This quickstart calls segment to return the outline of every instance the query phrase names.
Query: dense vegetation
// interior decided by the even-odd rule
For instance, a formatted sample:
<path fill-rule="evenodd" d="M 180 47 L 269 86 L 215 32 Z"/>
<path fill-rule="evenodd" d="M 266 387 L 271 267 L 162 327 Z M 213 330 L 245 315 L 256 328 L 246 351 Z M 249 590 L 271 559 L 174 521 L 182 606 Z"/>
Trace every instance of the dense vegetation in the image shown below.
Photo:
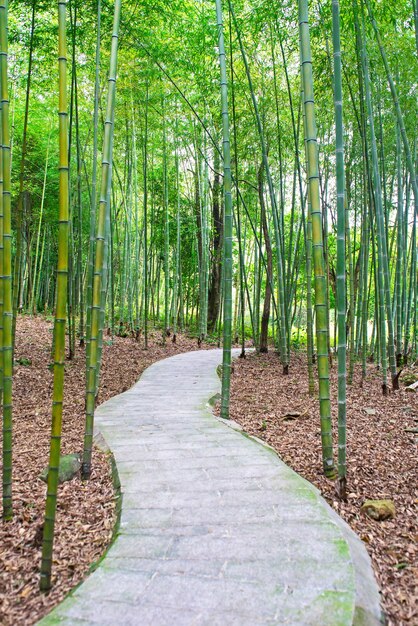
<path fill-rule="evenodd" d="M 191 2 L 80 0 L 0 0 L 0 78 L 1 84 L 0 169 L 0 363 L 3 404 L 3 518 L 12 518 L 12 357 L 16 315 L 53 311 L 55 315 L 53 420 L 41 586 L 49 588 L 58 475 L 65 357 L 72 358 L 76 341 L 86 345 L 86 421 L 82 475 L 90 477 L 94 408 L 99 379 L 103 333 L 133 335 L 147 347 L 149 327 L 161 327 L 163 341 L 176 341 L 177 332 L 192 331 L 199 342 L 223 336 L 224 353 L 222 415 L 228 417 L 231 340 L 239 339 L 244 357 L 248 337 L 260 353 L 275 344 L 286 376 L 292 369 L 292 348 L 301 347 L 308 352 L 307 386 L 314 393 L 314 362 L 318 365 L 320 414 L 324 473 L 335 478 L 329 385 L 329 363 L 337 352 L 339 373 L 338 485 L 341 498 L 345 498 L 345 385 L 352 383 L 356 362 L 366 377 L 366 359 L 372 359 L 380 369 L 383 394 L 397 389 L 400 367 L 417 358 L 417 237 L 418 191 L 416 172 L 416 86 L 418 43 L 416 0 L 349 0 L 282 2 L 273 1 Z"/>

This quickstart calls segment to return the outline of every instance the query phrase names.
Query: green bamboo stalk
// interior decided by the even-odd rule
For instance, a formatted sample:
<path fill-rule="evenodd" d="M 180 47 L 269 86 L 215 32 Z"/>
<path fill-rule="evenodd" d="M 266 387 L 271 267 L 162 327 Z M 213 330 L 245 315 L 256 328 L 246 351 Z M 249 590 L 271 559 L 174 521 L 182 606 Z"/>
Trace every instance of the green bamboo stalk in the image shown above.
<path fill-rule="evenodd" d="M 241 225 L 240 193 L 237 193 L 235 214 L 236 230 L 238 242 L 239 260 L 240 284 L 240 300 L 241 322 L 241 349 L 240 358 L 245 358 L 245 289 L 248 294 L 248 285 L 246 276 L 245 259 L 245 248 L 244 248 L 241 234 L 242 230 Z M 232 23 L 231 16 L 229 16 L 229 36 L 230 56 L 231 78 L 232 112 L 233 127 L 234 165 L 235 181 L 239 180 L 238 141 L 235 88 L 232 37 Z M 215 196 L 219 206 L 218 196 L 219 180 L 218 168 L 219 170 L 219 151 L 215 150 L 214 160 L 215 174 L 213 193 L 215 205 Z M 253 313 L 249 297 L 248 304 L 251 322 L 253 326 Z"/>
<path fill-rule="evenodd" d="M 38 276 L 38 269 L 39 267 L 39 279 L 40 277 L 40 263 L 38 267 L 39 249 L 41 236 L 41 231 L 46 189 L 46 184 L 49 160 L 50 136 L 50 131 L 48 137 L 47 149 L 46 156 L 44 174 L 43 185 L 40 209 L 37 232 L 33 278 L 33 282 L 32 291 L 29 308 L 32 314 L 36 314 L 36 304 L 38 285 L 39 281 Z"/>
<path fill-rule="evenodd" d="M 349 216 L 350 210 L 350 194 L 346 188 L 344 201 L 345 205 L 345 232 L 348 261 L 349 296 L 349 307 L 350 311 L 349 322 L 349 361 L 348 382 L 351 386 L 353 380 L 355 359 L 356 355 L 355 350 L 355 296 L 354 273 L 354 255 L 355 245 L 353 247 L 354 249 L 352 253 L 352 250 L 350 224 Z M 353 239 L 355 244 L 356 239 L 356 231 L 354 227 L 354 235 Z M 354 223 L 356 223 L 356 216 L 354 219 Z"/>
<path fill-rule="evenodd" d="M 410 334 L 411 330 L 411 321 L 414 321 L 414 337 L 416 340 L 416 306 L 414 313 L 412 310 L 412 306 L 415 297 L 415 304 L 417 297 L 417 246 L 417 225 L 418 217 L 416 213 L 414 213 L 411 242 L 411 253 L 410 270 L 408 294 L 406 309 L 404 340 L 404 362 L 406 365 L 408 358 L 408 353 L 411 340 Z"/>
<path fill-rule="evenodd" d="M 4 330 L 3 326 L 4 294 L 3 268 L 4 264 L 4 210 L 3 179 L 3 144 L 2 115 L 3 115 L 1 99 L 0 100 L 0 404 L 3 408 L 4 376 Z M 7 456 L 8 446 L 4 446 L 4 432 L 3 435 L 3 441 L 2 458 L 3 468 L 8 461 Z M 10 503 L 6 501 L 6 509 L 10 507 Z M 0 59 L 0 78 L 1 76 L 1 57 Z M 9 476 L 3 474 L 3 480 Z M 4 421 L 1 426 L 4 427 Z M 3 513 L 5 508 L 3 504 Z M 3 491 L 4 494 L 4 486 Z"/>
<path fill-rule="evenodd" d="M 273 256 L 265 208 L 263 178 L 263 164 L 261 164 L 258 173 L 258 179 L 259 199 L 261 215 L 261 221 L 263 232 L 265 248 L 267 259 L 267 273 L 263 311 L 261 321 L 261 326 L 259 350 L 260 353 L 268 353 L 268 330 L 270 315 L 270 310 L 271 292 L 270 281 L 272 276 L 273 264 Z"/>
<path fill-rule="evenodd" d="M 149 270 L 148 265 L 148 186 L 148 163 L 148 105 L 149 93 L 148 80 L 146 86 L 145 112 L 144 129 L 143 162 L 143 209 L 144 231 L 143 281 L 144 289 L 144 348 L 148 350 L 148 313 L 149 307 L 148 284 L 148 274 Z"/>
<path fill-rule="evenodd" d="M 407 316 L 407 300 L 408 266 L 408 221 L 409 217 L 410 189 L 410 185 L 406 184 L 403 229 L 403 257 L 402 262 L 403 266 L 402 289 L 402 323 L 404 330 L 404 341 L 403 360 L 403 364 L 407 365 L 407 354 L 409 339 L 407 332 L 406 320 Z"/>
<path fill-rule="evenodd" d="M 173 304 L 172 309 L 173 331 L 173 343 L 176 343 L 179 311 L 179 292 L 181 259 L 181 202 L 180 179 L 179 156 L 177 147 L 176 146 L 175 155 L 176 181 L 177 207 L 176 216 L 176 241 L 175 264 L 175 270 L 173 290 Z M 180 140 L 178 128 L 178 119 L 176 115 L 176 137 L 178 142 Z"/>
<path fill-rule="evenodd" d="M 336 143 L 336 175 L 337 197 L 337 275 L 336 280 L 338 319 L 338 451 L 338 491 L 341 499 L 346 499 L 346 277 L 345 273 L 346 255 L 346 243 L 345 239 L 346 229 L 346 198 L 344 176 L 344 148 L 343 125 L 343 104 L 341 64 L 340 25 L 340 11 L 339 0 L 332 0 L 332 28 L 334 71 L 334 96 Z M 351 316 L 355 315 L 352 310 Z"/>
<path fill-rule="evenodd" d="M 371 93 L 368 57 L 363 23 L 362 50 L 362 58 L 366 100 L 369 122 L 373 171 L 373 176 L 376 219 L 378 252 L 378 265 L 381 269 L 380 292 L 380 311 L 381 347 L 383 359 L 385 360 L 386 346 L 386 337 L 385 308 L 388 333 L 388 345 L 389 359 L 393 389 L 399 389 L 394 342 L 393 320 L 391 306 L 390 283 L 387 246 L 387 241 L 382 202 L 381 182 L 379 168 L 376 137 L 374 127 L 374 117 Z M 387 393 L 386 383 L 383 378 L 382 388 L 383 394 Z"/>
<path fill-rule="evenodd" d="M 138 170 L 137 147 L 137 135 L 135 113 L 132 88 L 131 89 L 131 99 L 132 131 L 133 142 L 132 147 L 133 172 L 132 187 L 132 191 L 134 199 L 134 237 L 133 256 L 134 260 L 133 277 L 133 284 L 132 288 L 133 294 L 133 299 L 135 303 L 135 317 L 132 323 L 132 329 L 137 340 L 139 339 L 140 328 L 139 323 L 139 308 L 140 310 L 139 299 L 140 271 L 140 238 L 142 234 L 139 225 L 139 213 L 138 190 Z"/>
<path fill-rule="evenodd" d="M 326 283 L 323 250 L 322 217 L 319 188 L 318 153 L 314 103 L 312 66 L 309 29 L 307 0 L 298 0 L 299 16 L 299 26 L 301 53 L 301 69 L 303 84 L 305 116 L 306 123 L 305 130 L 309 187 L 312 221 L 312 239 L 315 285 L 316 336 L 317 340 L 317 350 L 321 428 L 322 455 L 324 474 L 332 478 L 335 474 L 333 457 L 329 371 L 328 350 L 327 304 Z"/>
<path fill-rule="evenodd" d="M 85 342 L 84 331 L 84 302 L 83 279 L 82 259 L 83 245 L 83 222 L 82 215 L 83 211 L 82 204 L 82 187 L 81 183 L 82 175 L 82 164 L 80 138 L 79 107 L 78 102 L 78 88 L 76 63 L 75 62 L 73 68 L 74 80 L 75 102 L 76 143 L 77 177 L 77 201 L 77 250 L 76 271 L 77 281 L 74 290 L 76 305 L 79 315 L 79 345 L 83 347 Z M 76 10 L 74 16 L 74 31 L 76 26 Z M 74 331 L 74 339 L 75 337 L 75 329 Z"/>
<path fill-rule="evenodd" d="M 397 365 L 401 367 L 402 355 L 402 288 L 402 280 L 403 276 L 402 265 L 404 253 L 403 250 L 403 232 L 404 228 L 403 221 L 403 193 L 401 147 L 399 123 L 396 127 L 397 168 L 397 183 L 398 187 L 397 210 L 397 243 L 396 266 L 395 286 L 396 308 L 396 357 Z"/>
<path fill-rule="evenodd" d="M 100 298 L 99 329 L 98 336 L 98 343 L 96 369 L 96 397 L 99 389 L 102 358 L 103 346 L 103 335 L 105 322 L 106 306 L 106 302 L 108 289 L 109 275 L 109 266 L 111 263 L 111 258 L 109 252 L 111 233 L 111 200 L 110 200 L 112 185 L 112 159 L 111 157 L 108 175 L 108 184 L 105 219 L 105 231 L 103 255 L 103 261 Z M 110 154 L 113 155 L 113 135 L 111 136 L 111 143 Z M 114 114 L 113 112 L 112 123 L 112 127 L 114 123 Z"/>
<path fill-rule="evenodd" d="M 229 418 L 230 383 L 231 373 L 231 344 L 232 322 L 232 266 L 233 262 L 232 253 L 233 208 L 232 204 L 231 181 L 230 136 L 228 109 L 228 94 L 226 64 L 226 57 L 224 41 L 222 10 L 221 0 L 216 0 L 216 10 L 218 37 L 220 76 L 223 142 L 224 204 L 224 245 L 223 268 L 224 305 L 223 330 L 222 390 L 221 415 L 225 420 Z"/>
<path fill-rule="evenodd" d="M 3 520 L 10 520 L 13 515 L 12 490 L 12 386 L 13 364 L 13 335 L 12 331 L 13 321 L 12 270 L 12 241 L 11 218 L 11 154 L 9 114 L 8 67 L 8 0 L 0 0 L 0 71 L 2 114 L 2 129 L 3 139 L 2 143 L 3 171 L 3 312 Z"/>
<path fill-rule="evenodd" d="M 57 502 L 58 479 L 61 439 L 64 382 L 65 346 L 65 334 L 67 303 L 68 260 L 69 206 L 68 183 L 69 176 L 68 159 L 68 128 L 67 73 L 66 18 L 66 0 L 58 0 L 58 27 L 59 49 L 58 53 L 59 71 L 59 220 L 56 301 L 56 308 L 54 328 L 54 368 L 52 422 L 48 478 L 47 483 L 47 494 L 43 534 L 40 588 L 44 592 L 51 588 L 51 575 L 56 508 Z"/>
<path fill-rule="evenodd" d="M 86 377 L 89 370 L 90 360 L 91 315 L 92 307 L 93 280 L 94 272 L 95 238 L 96 218 L 97 186 L 98 137 L 99 94 L 100 86 L 100 52 L 101 30 L 101 0 L 97 0 L 97 22 L 96 45 L 95 70 L 94 106 L 93 121 L 93 150 L 92 181 L 90 211 L 89 244 L 87 274 L 86 305 Z"/>
<path fill-rule="evenodd" d="M 165 105 L 163 101 L 163 192 L 164 214 L 164 319 L 163 342 L 165 343 L 166 338 L 170 333 L 169 310 L 169 288 L 170 284 L 169 265 L 170 248 L 169 229 L 169 203 L 168 180 L 168 164 L 167 149 L 166 130 Z"/>
<path fill-rule="evenodd" d="M 82 472 L 82 478 L 85 480 L 91 477 L 91 461 L 93 438 L 94 414 L 99 362 L 99 343 L 101 328 L 101 313 L 103 270 L 105 251 L 106 223 L 106 215 L 108 207 L 111 175 L 112 155 L 112 141 L 114 125 L 113 119 L 114 115 L 118 46 L 118 37 L 121 8 L 121 0 L 115 0 L 108 86 L 106 117 L 104 133 L 102 161 L 100 198 L 97 222 L 92 302 L 90 351 L 90 360 L 86 384 L 86 415 Z"/>
<path fill-rule="evenodd" d="M 369 245 L 370 231 L 368 219 L 366 182 L 364 179 L 364 195 L 363 222 L 364 221 L 362 238 L 363 254 L 363 282 L 362 287 L 363 297 L 361 314 L 362 320 L 362 337 L 361 341 L 362 347 L 362 379 L 365 380 L 367 373 L 367 359 L 368 337 L 368 309 L 369 305 L 368 292 L 368 280 L 369 258 Z"/>

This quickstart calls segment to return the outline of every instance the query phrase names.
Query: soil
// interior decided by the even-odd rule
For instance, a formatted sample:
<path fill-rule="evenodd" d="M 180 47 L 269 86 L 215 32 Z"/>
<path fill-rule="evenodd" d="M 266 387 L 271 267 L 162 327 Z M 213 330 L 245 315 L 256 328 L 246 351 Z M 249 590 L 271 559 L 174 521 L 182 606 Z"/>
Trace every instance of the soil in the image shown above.
<path fill-rule="evenodd" d="M 387 617 L 389 626 L 411 626 L 418 623 L 418 589 L 417 466 L 417 435 L 413 432 L 418 426 L 418 392 L 409 392 L 401 383 L 401 389 L 384 397 L 381 390 L 381 382 L 375 365 L 369 363 L 367 377 L 362 385 L 360 370 L 355 372 L 353 383 L 347 387 L 347 501 L 343 502 L 338 498 L 334 482 L 325 478 L 322 469 L 318 395 L 309 396 L 306 358 L 299 353 L 292 356 L 289 376 L 284 376 L 278 356 L 274 353 L 262 354 L 249 353 L 246 359 L 235 360 L 232 379 L 230 417 L 240 424 L 245 431 L 264 440 L 275 449 L 283 460 L 297 472 L 319 488 L 325 498 L 363 540 L 371 557 L 373 566 L 382 594 L 382 605 Z M 367 499 L 392 499 L 396 508 L 395 519 L 375 522 L 360 511 L 362 503 Z M 334 455 L 337 450 L 337 396 L 337 370 L 335 362 L 331 371 L 334 444 Z"/>
<path fill-rule="evenodd" d="M 42 527 L 45 506 L 46 486 L 39 478 L 39 473 L 48 465 L 53 375 L 51 365 L 52 321 L 43 318 L 20 317 L 17 326 L 13 391 L 13 483 L 14 517 L 12 522 L 0 522 L 0 625 L 5 626 L 28 626 L 35 623 L 65 597 L 67 593 L 85 577 L 92 565 L 99 560 L 111 541 L 115 522 L 115 497 L 109 459 L 106 454 L 95 449 L 93 455 L 93 472 L 89 482 L 83 482 L 77 477 L 59 487 L 54 553 L 52 590 L 46 594 L 39 591 L 39 571 L 41 555 Z M 166 346 L 162 345 L 162 332 L 151 332 L 149 339 L 149 350 L 143 350 L 143 338 L 105 338 L 98 404 L 130 388 L 149 365 L 156 361 L 178 353 L 198 349 L 197 340 L 178 334 L 174 345 L 171 337 L 166 337 Z M 84 423 L 85 348 L 77 346 L 74 358 L 66 363 L 62 448 L 61 454 L 82 452 Z"/>

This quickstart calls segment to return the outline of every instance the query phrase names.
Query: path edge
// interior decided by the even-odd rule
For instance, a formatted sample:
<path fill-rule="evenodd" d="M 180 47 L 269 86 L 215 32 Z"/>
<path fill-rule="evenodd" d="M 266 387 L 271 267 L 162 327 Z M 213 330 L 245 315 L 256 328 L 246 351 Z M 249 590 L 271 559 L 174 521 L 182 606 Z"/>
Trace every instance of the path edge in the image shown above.
<path fill-rule="evenodd" d="M 364 544 L 360 538 L 338 513 L 328 504 L 317 487 L 296 472 L 285 463 L 289 469 L 308 485 L 315 494 L 318 501 L 327 512 L 332 521 L 337 525 L 342 535 L 343 540 L 347 543 L 353 565 L 355 588 L 355 602 L 352 626 L 383 626 L 388 622 L 381 606 L 380 590 L 375 577 L 370 557 Z M 266 442 L 254 435 L 247 433 L 240 424 L 231 419 L 224 419 L 214 413 L 214 408 L 220 397 L 219 392 L 208 400 L 207 407 L 212 413 L 213 417 L 226 426 L 238 432 L 245 437 L 250 439 L 276 456 L 284 463 L 277 451 Z"/>

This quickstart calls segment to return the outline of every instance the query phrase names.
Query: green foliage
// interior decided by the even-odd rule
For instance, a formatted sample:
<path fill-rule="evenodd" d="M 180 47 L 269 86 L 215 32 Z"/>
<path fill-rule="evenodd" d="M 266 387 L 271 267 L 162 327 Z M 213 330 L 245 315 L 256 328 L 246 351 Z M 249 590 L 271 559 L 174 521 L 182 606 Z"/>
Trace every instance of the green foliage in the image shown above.
<path fill-rule="evenodd" d="M 32 365 L 32 361 L 30 358 L 24 357 L 19 357 L 19 358 L 15 360 L 15 363 L 19 365 L 26 366 L 30 366 Z"/>

